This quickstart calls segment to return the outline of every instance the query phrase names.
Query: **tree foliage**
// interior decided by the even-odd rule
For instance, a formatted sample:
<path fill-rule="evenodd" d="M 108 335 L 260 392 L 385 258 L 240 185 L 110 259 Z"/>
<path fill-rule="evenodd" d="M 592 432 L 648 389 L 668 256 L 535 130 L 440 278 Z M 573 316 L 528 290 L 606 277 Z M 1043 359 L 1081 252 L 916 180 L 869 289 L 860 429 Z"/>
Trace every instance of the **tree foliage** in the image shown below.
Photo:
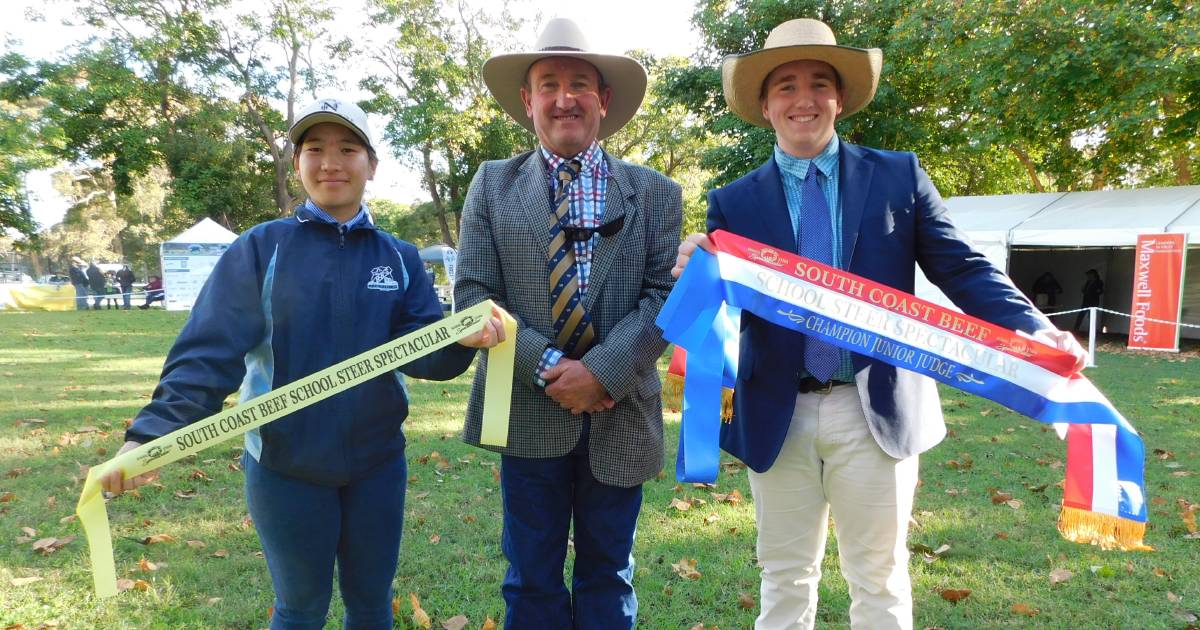
<path fill-rule="evenodd" d="M 1199 14 L 1189 2 L 1098 3 L 1069 0 L 946 3 L 933 0 L 882 0 L 878 2 L 825 2 L 814 0 L 700 0 L 692 19 L 704 37 L 697 64 L 671 73 L 667 93 L 703 119 L 706 127 L 729 141 L 706 152 L 702 163 L 716 172 L 713 185 L 725 184 L 767 160 L 774 140 L 772 131 L 751 127 L 728 112 L 721 93 L 719 66 L 723 56 L 760 49 L 769 30 L 783 21 L 801 16 L 819 18 L 832 26 L 840 44 L 884 49 L 884 70 L 875 99 L 866 109 L 838 124 L 839 134 L 848 141 L 889 149 L 916 151 L 945 195 L 1004 193 L 1190 182 L 1200 151 L 1195 136 L 1200 110 L 1197 87 Z"/>
<path fill-rule="evenodd" d="M 384 133 L 401 160 L 417 168 L 434 207 L 443 242 L 454 246 L 462 204 L 469 184 L 482 160 L 506 158 L 519 150 L 533 146 L 533 137 L 512 121 L 493 100 L 482 82 L 481 69 L 497 43 L 505 43 L 523 24 L 509 13 L 505 2 L 496 7 L 471 6 L 464 0 L 372 0 L 371 27 L 392 35 L 362 52 L 374 62 L 373 72 L 360 85 L 374 95 L 366 105 L 369 110 L 390 116 Z"/>

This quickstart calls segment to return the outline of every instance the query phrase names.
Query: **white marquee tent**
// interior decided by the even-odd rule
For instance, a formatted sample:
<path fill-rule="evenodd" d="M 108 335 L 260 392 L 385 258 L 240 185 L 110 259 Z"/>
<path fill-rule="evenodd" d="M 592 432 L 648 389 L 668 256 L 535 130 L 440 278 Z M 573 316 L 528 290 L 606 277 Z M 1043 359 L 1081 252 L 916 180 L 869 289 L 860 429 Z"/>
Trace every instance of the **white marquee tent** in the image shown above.
<path fill-rule="evenodd" d="M 219 259 L 237 235 L 209 218 L 205 218 L 177 236 L 161 244 L 160 251 L 165 299 L 166 310 L 190 310 L 201 288 Z"/>
<path fill-rule="evenodd" d="M 1101 307 L 1128 314 L 1132 287 L 1132 251 L 1138 235 L 1159 232 L 1182 232 L 1188 234 L 1189 253 L 1184 282 L 1182 322 L 1200 325 L 1200 185 L 1122 190 L 955 197 L 945 200 L 954 221 L 998 267 L 1007 271 L 1019 288 L 1028 291 L 1034 279 L 1046 271 L 1052 271 L 1064 289 L 1056 310 L 1070 309 L 1079 306 L 1079 290 L 1085 270 L 1097 268 L 1106 285 Z M 944 304 L 950 302 L 918 272 L 917 295 Z M 1111 332 L 1127 331 L 1127 319 L 1109 314 L 1100 322 Z M 1183 337 L 1200 338 L 1200 328 L 1183 328 Z M 1060 327 L 1070 328 L 1074 315 L 1057 322 Z"/>

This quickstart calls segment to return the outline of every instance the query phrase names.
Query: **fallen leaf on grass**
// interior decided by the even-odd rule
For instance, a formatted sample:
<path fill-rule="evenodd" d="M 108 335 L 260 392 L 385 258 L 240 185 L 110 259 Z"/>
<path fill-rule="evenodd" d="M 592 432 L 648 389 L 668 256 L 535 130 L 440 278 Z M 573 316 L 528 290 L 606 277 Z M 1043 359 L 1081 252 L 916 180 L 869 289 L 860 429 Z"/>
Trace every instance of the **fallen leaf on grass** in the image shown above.
<path fill-rule="evenodd" d="M 75 514 L 71 514 L 63 517 L 59 519 L 59 524 L 64 524 L 76 520 L 77 516 Z"/>
<path fill-rule="evenodd" d="M 440 624 L 444 630 L 463 630 L 469 623 L 469 619 L 464 615 L 460 614 L 445 620 Z"/>
<path fill-rule="evenodd" d="M 1069 580 L 1073 577 L 1073 573 L 1067 569 L 1055 569 L 1050 572 L 1049 576 L 1050 582 L 1052 585 L 1064 582 Z"/>
<path fill-rule="evenodd" d="M 31 468 L 27 467 L 18 468 L 7 471 L 4 476 L 10 478 L 15 478 L 20 476 L 31 471 Z"/>
<path fill-rule="evenodd" d="M 671 566 L 675 574 L 687 580 L 698 580 L 702 575 L 696 568 L 697 561 L 683 556 L 678 563 L 672 563 Z"/>
<path fill-rule="evenodd" d="M 496 630 L 497 626 L 496 622 L 488 615 L 483 625 L 481 626 L 481 630 Z"/>
<path fill-rule="evenodd" d="M 408 594 L 413 612 L 412 617 L 413 622 L 419 627 L 428 630 L 432 624 L 430 617 L 421 607 L 418 597 L 415 593 L 410 592 Z"/>
<path fill-rule="evenodd" d="M 207 599 L 207 604 L 210 605 L 215 605 L 221 602 L 224 599 L 221 597 L 211 597 Z"/>
<path fill-rule="evenodd" d="M 156 534 L 154 535 L 146 536 L 140 540 L 141 544 L 146 545 L 164 543 L 171 543 L 176 542 L 176 539 L 172 536 L 168 534 Z"/>
<path fill-rule="evenodd" d="M 439 543 L 441 539 L 440 535 L 438 534 L 434 534 L 430 536 L 429 540 L 430 544 L 434 544 L 435 545 Z"/>
<path fill-rule="evenodd" d="M 204 542 L 197 540 L 189 540 L 184 542 L 189 548 L 196 549 L 202 549 L 206 546 Z"/>
<path fill-rule="evenodd" d="M 670 507 L 675 509 L 679 511 L 688 511 L 693 505 L 688 501 L 683 500 L 679 499 L 671 499 Z"/>
<path fill-rule="evenodd" d="M 211 477 L 202 470 L 198 469 L 195 469 L 188 475 L 188 479 L 191 480 L 211 481 Z"/>
<path fill-rule="evenodd" d="M 1020 509 L 1023 504 L 1020 500 L 1012 499 L 1004 502 L 1005 504 L 1014 509 Z"/>
<path fill-rule="evenodd" d="M 10 582 L 12 586 L 17 587 L 25 586 L 45 579 L 43 577 L 35 576 L 29 576 L 31 577 L 15 578 L 11 579 Z"/>
<path fill-rule="evenodd" d="M 42 555 L 48 555 L 60 549 L 77 538 L 74 534 L 63 538 L 56 538 L 52 537 L 44 538 L 34 542 L 32 546 L 32 550 Z"/>
<path fill-rule="evenodd" d="M 1006 503 L 1013 499 L 1012 495 L 998 490 L 993 490 L 991 494 L 991 502 L 995 505 Z"/>
<path fill-rule="evenodd" d="M 229 552 L 225 549 L 221 549 L 216 551 L 212 554 L 212 557 L 219 558 L 226 558 L 229 556 Z"/>
<path fill-rule="evenodd" d="M 720 520 L 720 516 L 716 513 L 712 513 L 706 517 L 705 516 L 704 523 L 707 524 L 712 524 L 717 522 Z"/>
<path fill-rule="evenodd" d="M 1032 617 L 1040 613 L 1040 609 L 1032 607 L 1027 604 L 1021 603 L 1017 603 L 1012 606 L 1011 611 L 1016 614 Z"/>
<path fill-rule="evenodd" d="M 15 492 L 7 491 L 9 492 L 0 493 L 0 503 L 5 503 L 14 500 L 16 496 Z"/>
<path fill-rule="evenodd" d="M 34 528 L 26 526 L 21 527 L 21 531 L 30 537 L 37 537 L 37 532 Z"/>
<path fill-rule="evenodd" d="M 1180 498 L 1179 503 L 1181 511 L 1181 517 L 1190 535 L 1198 532 L 1197 526 L 1196 515 L 1197 508 L 1200 508 L 1200 504 L 1191 504 Z"/>
<path fill-rule="evenodd" d="M 424 499 L 430 496 L 430 492 L 426 491 L 413 494 L 410 498 L 412 499 L 419 500 Z"/>
<path fill-rule="evenodd" d="M 1174 592 L 1167 591 L 1167 597 L 1168 601 L 1172 603 L 1178 603 L 1182 601 L 1182 597 L 1173 593 Z"/>
<path fill-rule="evenodd" d="M 735 489 L 733 491 L 727 494 L 717 493 L 711 493 L 712 498 L 719 503 L 726 503 L 730 505 L 740 505 L 743 501 L 743 496 L 739 490 Z"/>
<path fill-rule="evenodd" d="M 124 591 L 129 590 L 133 588 L 135 584 L 134 580 L 126 578 L 121 578 L 116 580 L 116 586 L 118 591 Z"/>
<path fill-rule="evenodd" d="M 737 599 L 738 606 L 744 610 L 753 610 L 756 606 L 756 601 L 752 596 L 744 592 L 739 592 Z"/>
<path fill-rule="evenodd" d="M 158 570 L 158 565 L 152 562 L 147 560 L 144 557 L 139 560 L 138 569 L 143 572 L 152 572 Z"/>
<path fill-rule="evenodd" d="M 957 604 L 959 602 L 969 597 L 972 593 L 971 589 L 940 589 L 938 592 L 941 598 L 946 601 Z"/>
<path fill-rule="evenodd" d="M 188 488 L 190 489 L 176 490 L 173 495 L 177 498 L 186 499 L 191 499 L 196 498 L 197 494 L 197 490 Z"/>
<path fill-rule="evenodd" d="M 134 581 L 133 588 L 136 590 L 145 591 L 149 589 L 150 587 L 149 583 L 142 579 L 138 579 Z"/>
<path fill-rule="evenodd" d="M 909 546 L 911 552 L 918 554 L 928 563 L 933 562 L 939 558 L 951 549 L 950 545 L 946 544 L 942 544 L 936 550 L 926 545 L 918 543 L 915 543 Z"/>

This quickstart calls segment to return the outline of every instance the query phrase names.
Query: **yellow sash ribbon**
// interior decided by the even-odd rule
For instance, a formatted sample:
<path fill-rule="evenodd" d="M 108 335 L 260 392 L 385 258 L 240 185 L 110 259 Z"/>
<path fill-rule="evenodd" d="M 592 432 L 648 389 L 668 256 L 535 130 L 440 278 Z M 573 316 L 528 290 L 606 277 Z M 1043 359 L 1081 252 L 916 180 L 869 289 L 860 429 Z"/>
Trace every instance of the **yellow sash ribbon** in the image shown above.
<path fill-rule="evenodd" d="M 349 358 L 325 369 L 179 429 L 89 469 L 76 510 L 88 541 L 96 595 L 108 598 L 117 594 L 116 577 L 109 520 L 98 479 L 117 467 L 128 479 L 191 455 L 273 421 L 449 345 L 481 329 L 491 316 L 492 301 L 485 301 L 411 333 Z M 507 315 L 504 321 L 506 340 L 490 349 L 485 388 L 482 440 L 485 444 L 503 446 L 507 443 L 517 322 Z"/>

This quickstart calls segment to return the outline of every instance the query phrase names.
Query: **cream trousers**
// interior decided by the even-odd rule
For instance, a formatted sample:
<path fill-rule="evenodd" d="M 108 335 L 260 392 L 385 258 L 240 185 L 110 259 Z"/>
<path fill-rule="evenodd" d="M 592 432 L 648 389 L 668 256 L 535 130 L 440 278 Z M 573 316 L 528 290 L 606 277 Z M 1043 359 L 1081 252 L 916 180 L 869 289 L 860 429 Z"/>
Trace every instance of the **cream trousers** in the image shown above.
<path fill-rule="evenodd" d="M 757 553 L 761 569 L 761 613 L 754 626 L 758 630 L 814 628 L 822 559 L 825 551 L 829 515 L 832 510 L 841 570 L 849 586 L 851 627 L 861 630 L 912 629 L 913 619 L 906 536 L 918 474 L 918 457 L 896 460 L 882 451 L 870 433 L 855 386 L 840 386 L 827 393 L 798 394 L 791 425 L 778 458 L 766 473 L 749 472 L 758 528 Z"/>

